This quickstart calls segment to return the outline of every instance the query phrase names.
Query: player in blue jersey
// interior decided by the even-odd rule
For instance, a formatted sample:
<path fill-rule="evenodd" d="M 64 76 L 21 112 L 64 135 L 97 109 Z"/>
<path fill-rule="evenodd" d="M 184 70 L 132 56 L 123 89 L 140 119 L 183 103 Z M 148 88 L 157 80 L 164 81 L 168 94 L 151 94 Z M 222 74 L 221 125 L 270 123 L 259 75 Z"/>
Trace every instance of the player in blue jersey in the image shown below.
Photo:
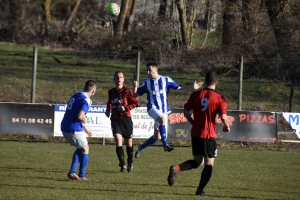
<path fill-rule="evenodd" d="M 86 168 L 88 164 L 89 158 L 89 149 L 88 142 L 86 138 L 86 133 L 90 138 L 92 135 L 91 131 L 87 129 L 85 125 L 87 121 L 86 115 L 92 103 L 91 97 L 95 94 L 96 90 L 96 83 L 92 80 L 88 80 L 85 84 L 83 92 L 80 92 L 73 95 L 68 102 L 65 113 L 63 119 L 61 123 L 61 130 L 65 138 L 71 146 L 75 146 L 76 148 L 72 158 L 71 168 L 68 174 L 68 177 L 73 180 L 88 180 L 85 176 Z M 78 163 L 80 164 L 79 171 L 79 175 L 76 174 Z"/>
<path fill-rule="evenodd" d="M 158 74 L 158 67 L 156 63 L 148 63 L 146 66 L 149 78 L 145 79 L 139 88 L 137 80 L 133 82 L 133 88 L 134 96 L 137 97 L 147 93 L 147 107 L 148 115 L 154 119 L 154 135 L 147 140 L 142 144 L 139 145 L 138 149 L 135 154 L 135 157 L 138 158 L 143 150 L 149 146 L 156 143 L 158 139 L 161 139 L 165 152 L 171 152 L 174 148 L 169 145 L 167 139 L 167 134 L 166 127 L 168 120 L 168 114 L 171 112 L 168 103 L 168 94 L 171 89 L 183 92 L 193 91 L 191 90 L 195 89 L 199 89 L 203 84 L 203 82 L 196 82 L 195 80 L 193 87 L 182 88 L 174 81 L 168 76 L 163 76 Z"/>

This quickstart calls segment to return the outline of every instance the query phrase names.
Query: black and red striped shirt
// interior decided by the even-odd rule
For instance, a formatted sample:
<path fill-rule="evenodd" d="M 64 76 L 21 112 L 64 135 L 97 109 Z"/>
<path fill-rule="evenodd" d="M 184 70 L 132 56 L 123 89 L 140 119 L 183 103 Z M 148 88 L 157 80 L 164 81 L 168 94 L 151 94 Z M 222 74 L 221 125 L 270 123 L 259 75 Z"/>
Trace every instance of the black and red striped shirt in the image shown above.
<path fill-rule="evenodd" d="M 140 103 L 138 99 L 133 96 L 133 93 L 131 89 L 124 86 L 122 89 L 113 88 L 108 91 L 108 95 L 107 108 L 108 109 L 112 111 L 111 116 L 111 118 L 122 118 L 131 116 L 131 115 L 130 111 L 135 108 L 140 106 Z M 119 106 L 123 106 L 125 107 L 125 111 L 119 111 L 118 108 Z"/>

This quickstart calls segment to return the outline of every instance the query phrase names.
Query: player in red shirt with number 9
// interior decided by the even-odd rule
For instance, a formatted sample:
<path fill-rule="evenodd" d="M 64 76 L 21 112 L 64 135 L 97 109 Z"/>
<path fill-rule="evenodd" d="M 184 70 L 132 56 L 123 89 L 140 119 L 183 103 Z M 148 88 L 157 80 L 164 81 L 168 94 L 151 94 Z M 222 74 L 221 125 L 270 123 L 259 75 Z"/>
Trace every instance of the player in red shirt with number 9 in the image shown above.
<path fill-rule="evenodd" d="M 230 130 L 227 114 L 227 104 L 224 96 L 216 91 L 215 88 L 218 82 L 216 73 L 212 72 L 207 72 L 205 79 L 205 88 L 196 92 L 192 93 L 184 107 L 184 115 L 192 125 L 191 133 L 192 143 L 192 151 L 194 158 L 193 160 L 188 160 L 176 166 L 171 166 L 170 169 L 168 179 L 168 183 L 171 187 L 173 185 L 176 177 L 180 171 L 192 170 L 193 168 L 197 168 L 204 163 L 205 165 L 201 175 L 201 179 L 195 195 L 206 196 L 203 190 L 207 184 L 211 176 L 215 158 L 217 155 L 217 147 L 216 140 L 217 136 L 216 131 L 216 119 L 218 114 L 220 115 L 223 123 L 223 132 L 229 132 Z M 192 117 L 191 111 L 193 109 L 194 119 Z"/>

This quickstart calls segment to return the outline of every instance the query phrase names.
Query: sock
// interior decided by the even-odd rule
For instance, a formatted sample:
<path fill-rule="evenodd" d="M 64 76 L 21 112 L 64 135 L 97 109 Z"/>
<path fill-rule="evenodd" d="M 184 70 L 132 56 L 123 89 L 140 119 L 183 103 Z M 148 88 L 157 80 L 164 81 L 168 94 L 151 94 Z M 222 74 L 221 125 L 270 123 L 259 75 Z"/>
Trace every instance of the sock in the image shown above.
<path fill-rule="evenodd" d="M 128 158 L 127 159 L 128 163 L 132 163 L 133 161 L 133 150 L 134 152 L 133 146 L 129 147 L 126 147 L 127 154 Z"/>
<path fill-rule="evenodd" d="M 180 171 L 184 171 L 193 169 L 194 168 L 198 168 L 198 164 L 196 160 L 188 160 L 184 162 L 179 165 Z"/>
<path fill-rule="evenodd" d="M 166 136 L 166 130 L 165 125 L 160 125 L 159 128 L 160 133 L 161 137 L 161 142 L 162 140 L 163 146 L 169 145 L 168 144 L 168 142 Z"/>
<path fill-rule="evenodd" d="M 122 167 L 125 163 L 124 158 L 124 154 L 123 147 L 121 146 L 116 146 L 116 153 L 119 160 L 119 162 L 121 165 Z"/>
<path fill-rule="evenodd" d="M 81 150 L 80 149 L 76 149 L 73 155 L 72 160 L 70 171 L 71 172 L 76 173 L 78 164 L 79 162 L 79 158 L 81 154 Z"/>
<path fill-rule="evenodd" d="M 141 149 L 143 150 L 147 147 L 156 143 L 158 141 L 154 139 L 154 136 L 151 137 L 147 140 L 141 145 Z"/>
<path fill-rule="evenodd" d="M 204 187 L 206 186 L 209 181 L 212 174 L 212 169 L 214 168 L 210 165 L 205 165 L 205 166 L 201 174 L 201 178 L 198 188 L 199 191 L 203 191 Z"/>
<path fill-rule="evenodd" d="M 86 168 L 88 164 L 89 158 L 89 154 L 81 154 L 80 164 L 79 177 L 83 177 L 85 176 Z"/>

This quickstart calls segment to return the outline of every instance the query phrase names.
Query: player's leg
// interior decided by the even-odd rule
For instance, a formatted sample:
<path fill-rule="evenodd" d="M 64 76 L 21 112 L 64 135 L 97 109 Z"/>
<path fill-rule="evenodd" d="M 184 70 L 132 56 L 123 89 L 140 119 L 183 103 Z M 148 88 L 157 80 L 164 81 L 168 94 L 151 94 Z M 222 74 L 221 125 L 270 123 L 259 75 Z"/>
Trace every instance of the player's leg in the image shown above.
<path fill-rule="evenodd" d="M 74 135 L 76 137 L 77 141 L 76 147 L 80 149 L 81 149 L 81 154 L 79 157 L 80 166 L 79 169 L 79 174 L 80 180 L 87 180 L 86 176 L 85 178 L 86 171 L 87 165 L 88 167 L 89 157 L 89 147 L 88 142 L 86 138 L 86 133 L 84 132 L 75 132 Z"/>
<path fill-rule="evenodd" d="M 193 161 L 192 159 L 191 159 L 184 162 L 178 165 L 170 166 L 168 179 L 168 183 L 171 187 L 173 185 L 175 180 L 177 176 L 181 171 L 185 171 L 197 168 L 203 163 L 204 159 L 203 155 L 202 157 L 203 147 L 203 140 L 199 138 L 192 138 L 192 153 L 194 157 Z"/>
<path fill-rule="evenodd" d="M 70 179 L 79 180 L 79 178 L 77 174 L 76 173 L 79 161 L 79 158 L 81 154 L 81 150 L 77 148 L 76 149 L 73 154 L 72 158 L 71 165 L 70 169 L 68 173 L 68 176 Z M 76 140 L 73 133 L 67 133 L 63 132 L 63 135 L 64 137 L 71 146 L 76 146 Z"/>
<path fill-rule="evenodd" d="M 127 117 L 122 120 L 120 125 L 122 129 L 123 134 L 121 135 L 123 136 L 126 147 L 127 157 L 127 165 L 128 163 L 127 170 L 128 172 L 132 172 L 133 168 L 133 146 L 132 142 L 133 132 L 133 123 L 131 117 Z"/>
<path fill-rule="evenodd" d="M 170 151 L 174 150 L 174 148 L 170 146 L 169 145 L 167 139 L 167 130 L 166 130 L 168 115 L 166 114 L 158 113 L 160 114 L 156 119 L 156 120 L 159 124 L 159 131 L 161 138 L 162 144 L 163 142 L 164 149 L 166 152 L 170 152 Z"/>
<path fill-rule="evenodd" d="M 134 150 L 132 142 L 132 138 L 126 139 L 124 137 L 125 144 L 126 144 L 127 160 L 128 165 L 127 170 L 128 172 L 132 172 L 133 168 L 133 152 Z"/>
<path fill-rule="evenodd" d="M 124 151 L 122 145 L 122 143 L 123 139 L 121 134 L 120 133 L 117 133 L 113 134 L 115 140 L 116 148 L 116 154 L 118 158 L 119 162 L 119 166 L 121 167 L 120 172 L 125 172 L 126 170 L 126 164 L 124 160 Z"/>
<path fill-rule="evenodd" d="M 151 109 L 150 111 L 149 109 L 148 115 L 152 117 L 155 120 L 154 129 L 158 129 L 161 137 L 161 140 L 163 144 L 164 150 L 168 152 L 172 151 L 175 148 L 173 148 L 168 145 L 167 136 L 166 126 L 167 124 L 167 114 L 165 114 L 160 111 L 156 109 Z M 152 139 L 156 139 L 158 138 L 154 138 Z"/>
<path fill-rule="evenodd" d="M 200 138 L 192 138 L 192 152 L 194 159 L 192 160 L 188 160 L 182 163 L 178 166 L 179 169 L 177 170 L 181 171 L 185 171 L 197 168 L 201 165 L 203 164 L 204 160 L 203 154 L 204 150 L 204 140 Z"/>
<path fill-rule="evenodd" d="M 203 190 L 209 181 L 211 177 L 214 164 L 215 157 L 217 156 L 217 145 L 215 140 L 204 140 L 206 148 L 205 147 L 204 158 L 204 164 L 205 164 L 201 174 L 201 178 L 196 192 L 196 195 L 205 196 L 207 196 L 206 195 Z"/>
<path fill-rule="evenodd" d="M 123 140 L 121 126 L 120 128 L 121 121 L 119 120 L 112 120 L 111 123 L 112 130 L 115 141 L 116 147 L 116 154 L 118 158 L 119 162 L 120 170 L 120 172 L 125 172 L 126 170 L 126 164 L 124 160 L 124 151 L 122 146 Z"/>
<path fill-rule="evenodd" d="M 138 146 L 138 149 L 135 154 L 135 158 L 137 158 L 141 155 L 142 151 L 144 151 L 147 147 L 152 145 L 156 143 L 158 139 L 158 128 L 156 128 L 155 123 L 159 123 L 154 120 L 154 135 L 149 138 L 143 143 Z M 153 118 L 149 113 L 148 111 L 148 115 L 152 117 Z"/>

